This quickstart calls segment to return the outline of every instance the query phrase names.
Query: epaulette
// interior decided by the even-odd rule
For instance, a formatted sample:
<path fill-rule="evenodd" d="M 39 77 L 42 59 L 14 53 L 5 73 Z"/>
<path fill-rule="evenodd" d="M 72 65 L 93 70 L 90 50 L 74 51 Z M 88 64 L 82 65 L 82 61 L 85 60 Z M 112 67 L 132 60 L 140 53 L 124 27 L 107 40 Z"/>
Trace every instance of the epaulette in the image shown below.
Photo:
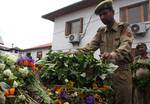
<path fill-rule="evenodd" d="M 129 25 L 130 24 L 126 23 L 120 22 L 119 25 L 120 32 L 123 32 Z"/>

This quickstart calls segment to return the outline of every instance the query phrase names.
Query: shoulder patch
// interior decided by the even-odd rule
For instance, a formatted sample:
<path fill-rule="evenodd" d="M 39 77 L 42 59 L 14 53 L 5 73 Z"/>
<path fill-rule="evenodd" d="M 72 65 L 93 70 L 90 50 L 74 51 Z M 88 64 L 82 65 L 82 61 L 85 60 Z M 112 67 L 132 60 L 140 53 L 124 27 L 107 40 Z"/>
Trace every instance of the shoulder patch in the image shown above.
<path fill-rule="evenodd" d="M 125 34 L 129 37 L 131 37 L 132 36 L 131 32 L 128 32 Z"/>
<path fill-rule="evenodd" d="M 119 22 L 119 28 L 121 33 L 125 31 L 129 25 L 130 24 L 126 23 L 121 22 L 120 24 Z"/>

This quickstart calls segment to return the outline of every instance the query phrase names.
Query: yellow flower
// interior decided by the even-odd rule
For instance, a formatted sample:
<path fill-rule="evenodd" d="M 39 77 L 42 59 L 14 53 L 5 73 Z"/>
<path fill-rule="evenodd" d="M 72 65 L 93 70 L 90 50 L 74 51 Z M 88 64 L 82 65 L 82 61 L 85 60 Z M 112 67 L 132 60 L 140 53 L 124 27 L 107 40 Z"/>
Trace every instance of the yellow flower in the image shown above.
<path fill-rule="evenodd" d="M 56 99 L 54 103 L 55 104 L 62 104 L 61 100 L 60 99 Z"/>
<path fill-rule="evenodd" d="M 67 85 L 69 86 L 67 87 L 73 87 L 75 83 L 76 82 L 70 81 L 69 81 Z"/>
<path fill-rule="evenodd" d="M 97 84 L 95 83 L 92 84 L 92 89 L 95 90 L 99 89 L 98 88 Z"/>
<path fill-rule="evenodd" d="M 59 94 L 64 90 L 63 87 L 59 87 L 61 88 L 56 89 L 55 93 L 58 94 Z"/>
<path fill-rule="evenodd" d="M 50 92 L 48 92 L 48 96 L 54 95 Z"/>
<path fill-rule="evenodd" d="M 97 94 L 95 94 L 94 98 L 96 99 L 94 100 L 100 103 L 103 103 L 103 100 L 101 96 Z"/>
<path fill-rule="evenodd" d="M 69 102 L 64 102 L 64 104 L 69 104 Z"/>

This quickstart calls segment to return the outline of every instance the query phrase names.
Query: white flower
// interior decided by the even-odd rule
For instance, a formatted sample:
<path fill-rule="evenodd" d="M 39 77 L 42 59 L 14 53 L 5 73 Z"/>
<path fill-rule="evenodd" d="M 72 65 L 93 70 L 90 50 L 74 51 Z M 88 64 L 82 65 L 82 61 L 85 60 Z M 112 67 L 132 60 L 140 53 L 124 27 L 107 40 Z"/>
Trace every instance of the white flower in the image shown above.
<path fill-rule="evenodd" d="M 15 80 L 17 77 L 12 74 L 9 76 L 9 80 Z"/>
<path fill-rule="evenodd" d="M 15 65 L 11 65 L 10 67 L 11 69 L 15 69 L 17 67 Z"/>
<path fill-rule="evenodd" d="M 106 70 L 110 73 L 113 73 L 119 66 L 112 63 L 109 64 L 109 69 Z"/>
<path fill-rule="evenodd" d="M 27 77 L 29 73 L 29 71 L 27 67 L 23 67 L 25 68 L 20 68 L 19 71 L 22 75 L 23 77 Z"/>
<path fill-rule="evenodd" d="M 8 59 L 12 60 L 12 61 L 16 62 L 18 58 L 17 54 L 7 53 L 6 54 L 7 57 L 8 55 Z"/>
<path fill-rule="evenodd" d="M 67 79 L 65 79 L 65 82 L 68 83 L 70 81 Z"/>
<path fill-rule="evenodd" d="M 79 76 L 86 77 L 86 73 L 83 73 Z"/>
<path fill-rule="evenodd" d="M 25 96 L 21 94 L 21 95 L 18 96 L 18 99 L 22 101 L 23 101 L 27 98 Z"/>
<path fill-rule="evenodd" d="M 0 70 L 4 70 L 4 69 L 6 65 L 2 63 L 0 63 Z"/>
<path fill-rule="evenodd" d="M 12 65 L 14 65 L 18 58 L 17 56 L 11 53 L 5 52 L 2 54 L 2 56 L 7 64 L 11 66 Z"/>
<path fill-rule="evenodd" d="M 16 79 L 16 76 L 14 76 L 10 69 L 6 69 L 5 71 L 4 69 L 3 75 L 7 77 L 9 80 L 13 80 Z"/>
<path fill-rule="evenodd" d="M 7 70 L 4 70 L 3 74 L 8 77 L 12 76 L 13 74 L 10 69 L 5 69 Z"/>
<path fill-rule="evenodd" d="M 18 86 L 18 84 L 15 80 L 13 83 L 13 87 L 17 88 Z"/>
<path fill-rule="evenodd" d="M 78 93 L 76 92 L 73 93 L 75 94 L 73 95 L 78 96 Z"/>
<path fill-rule="evenodd" d="M 74 92 L 74 93 L 70 95 L 73 97 L 74 97 L 78 96 L 78 92 Z"/>
<path fill-rule="evenodd" d="M 103 74 L 99 77 L 102 77 L 100 78 L 104 80 L 106 78 L 107 74 Z"/>

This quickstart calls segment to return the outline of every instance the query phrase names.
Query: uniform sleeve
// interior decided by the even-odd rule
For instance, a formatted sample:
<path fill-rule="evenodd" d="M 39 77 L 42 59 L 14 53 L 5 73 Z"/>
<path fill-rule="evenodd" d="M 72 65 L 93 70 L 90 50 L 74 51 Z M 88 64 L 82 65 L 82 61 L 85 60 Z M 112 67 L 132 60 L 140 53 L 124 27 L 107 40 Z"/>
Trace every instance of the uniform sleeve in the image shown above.
<path fill-rule="evenodd" d="M 128 25 L 121 33 L 120 40 L 120 44 L 118 48 L 114 51 L 112 53 L 114 57 L 116 60 L 117 61 L 122 60 L 129 56 L 129 55 L 131 51 L 132 44 L 133 38 L 133 33 L 130 27 Z"/>
<path fill-rule="evenodd" d="M 101 36 L 101 32 L 99 28 L 96 34 L 93 39 L 92 39 L 90 43 L 86 44 L 86 46 L 82 48 L 80 48 L 77 50 L 84 52 L 93 51 L 93 52 L 97 50 L 100 46 Z"/>

